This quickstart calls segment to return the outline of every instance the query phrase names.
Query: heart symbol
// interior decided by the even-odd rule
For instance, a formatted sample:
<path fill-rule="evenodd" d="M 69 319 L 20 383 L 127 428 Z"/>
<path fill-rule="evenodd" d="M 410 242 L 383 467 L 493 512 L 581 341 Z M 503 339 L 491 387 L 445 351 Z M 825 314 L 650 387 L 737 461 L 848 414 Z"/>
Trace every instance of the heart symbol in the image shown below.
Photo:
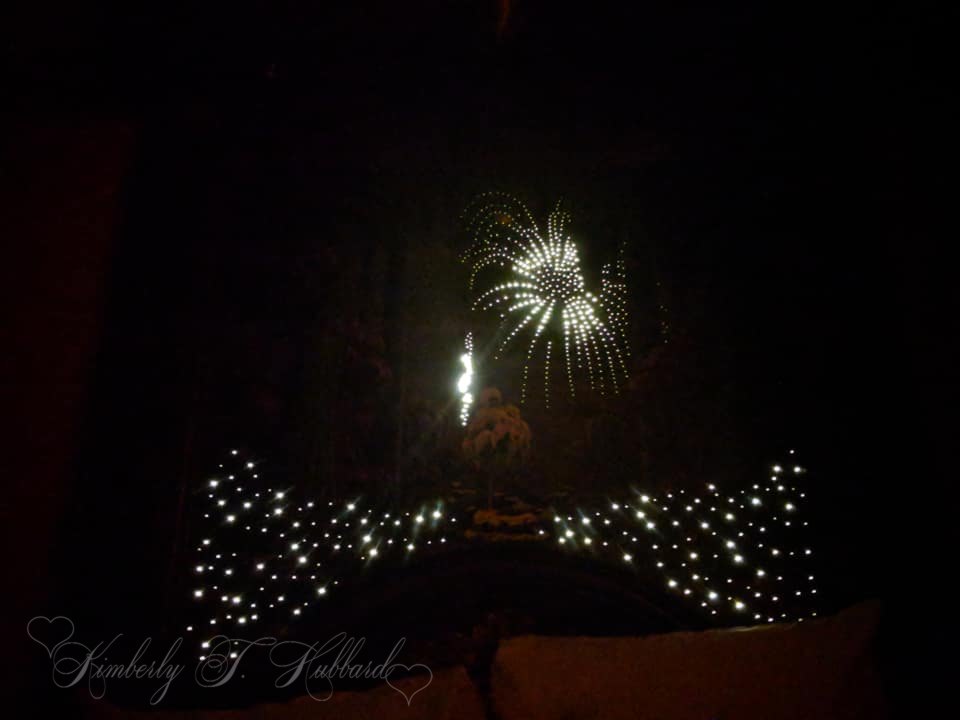
<path fill-rule="evenodd" d="M 385 678 L 388 685 L 404 697 L 409 708 L 414 696 L 421 691 L 425 689 L 431 684 L 433 677 L 432 671 L 425 665 L 417 663 L 412 665 L 394 664 L 390 666 Z M 397 667 L 403 669 L 407 674 L 413 670 L 419 668 L 426 670 L 429 676 L 425 684 L 415 690 L 409 695 L 390 681 L 390 676 Z"/>
<path fill-rule="evenodd" d="M 43 616 L 36 616 L 27 623 L 27 633 L 30 638 L 45 648 L 50 658 L 57 649 L 74 635 L 74 626 L 71 620 L 63 615 L 50 618 Z M 50 645 L 47 637 L 55 638 L 63 636 L 62 640 Z"/>

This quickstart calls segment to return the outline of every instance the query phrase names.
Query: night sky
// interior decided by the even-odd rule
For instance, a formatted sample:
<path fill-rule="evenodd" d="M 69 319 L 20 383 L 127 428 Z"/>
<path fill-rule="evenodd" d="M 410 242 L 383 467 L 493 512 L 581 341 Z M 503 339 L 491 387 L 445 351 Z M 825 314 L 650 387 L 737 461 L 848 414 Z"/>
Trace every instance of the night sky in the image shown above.
<path fill-rule="evenodd" d="M 9 119 L 2 184 L 16 246 L 5 285 L 16 313 L 11 367 L 19 429 L 13 431 L 15 489 L 8 526 L 12 538 L 38 532 L 44 540 L 13 563 L 21 576 L 49 569 L 17 607 L 25 613 L 66 604 L 88 612 L 109 594 L 122 618 L 136 624 L 169 604 L 184 490 L 232 443 L 260 452 L 324 493 L 338 471 L 382 488 L 419 441 L 405 405 L 439 408 L 449 403 L 467 311 L 461 211 L 479 192 L 515 192 L 542 218 L 562 196 L 588 240 L 591 267 L 626 242 L 637 384 L 631 401 L 613 412 L 643 424 L 650 482 L 683 487 L 711 474 L 731 480 L 796 446 L 816 473 L 817 519 L 834 560 L 836 605 L 881 595 L 897 607 L 922 573 L 934 523 L 922 519 L 947 482 L 934 465 L 946 452 L 935 414 L 947 376 L 941 347 L 950 328 L 929 309 L 941 305 L 926 179 L 936 81 L 919 67 L 938 47 L 925 39 L 937 17 L 865 6 L 783 8 L 775 4 L 557 3 L 493 1 L 450 3 L 163 3 L 140 10 L 94 2 L 77 8 L 55 2 L 14 8 L 3 32 Z M 661 342 L 659 304 L 667 306 L 676 351 L 644 364 Z M 535 438 L 548 416 L 529 410 Z"/>

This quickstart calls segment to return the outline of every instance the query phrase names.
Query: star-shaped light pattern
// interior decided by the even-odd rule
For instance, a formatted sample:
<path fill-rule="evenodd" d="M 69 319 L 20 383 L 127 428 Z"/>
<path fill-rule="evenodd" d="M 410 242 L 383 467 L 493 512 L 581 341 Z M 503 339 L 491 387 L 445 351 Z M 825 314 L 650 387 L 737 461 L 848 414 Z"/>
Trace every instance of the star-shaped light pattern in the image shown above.
<path fill-rule="evenodd" d="M 710 614 L 740 617 L 740 623 L 790 621 L 816 616 L 817 596 L 813 551 L 804 539 L 808 534 L 808 521 L 799 516 L 807 495 L 799 484 L 805 471 L 800 465 L 774 465 L 766 482 L 732 492 L 724 492 L 714 484 L 708 484 L 701 496 L 681 490 L 659 496 L 637 492 L 627 501 L 611 501 L 606 510 L 580 511 L 575 515 L 555 514 L 553 535 L 558 545 L 571 550 L 601 554 L 631 565 L 651 562 L 662 577 L 666 589 Z"/>
<path fill-rule="evenodd" d="M 476 298 L 474 309 L 499 311 L 502 322 L 503 336 L 494 354 L 495 360 L 521 332 L 530 335 L 523 367 L 521 402 L 526 399 L 529 365 L 536 353 L 543 352 L 545 399 L 549 405 L 549 377 L 551 356 L 556 338 L 556 354 L 562 354 L 570 393 L 575 394 L 575 371 L 585 371 L 591 387 L 602 393 L 608 388 L 616 392 L 626 377 L 626 290 L 622 251 L 617 262 L 603 266 L 600 297 L 587 290 L 576 245 L 565 228 L 571 218 L 560 205 L 548 216 L 545 234 L 541 232 L 527 208 L 515 198 L 497 193 L 489 193 L 482 196 L 468 216 L 468 227 L 474 242 L 463 258 L 471 267 L 470 284 L 471 290 L 483 270 L 492 266 L 507 270 L 508 279 L 485 289 Z"/>
<path fill-rule="evenodd" d="M 190 566 L 192 611 L 186 630 L 199 640 L 201 658 L 215 635 L 263 634 L 302 619 L 336 594 L 349 591 L 350 580 L 377 563 L 409 563 L 424 554 L 440 553 L 472 542 L 470 528 L 439 500 L 394 513 L 360 501 L 319 503 L 303 498 L 295 488 L 279 488 L 260 481 L 258 465 L 232 450 L 225 467 L 200 490 L 205 500 L 204 525 Z M 628 500 L 612 500 L 602 509 L 579 509 L 570 514 L 551 511 L 531 533 L 561 551 L 587 554 L 599 561 L 639 570 L 642 565 L 660 574 L 666 591 L 705 613 L 707 619 L 718 624 L 745 624 L 800 620 L 816 615 L 817 595 L 813 550 L 804 541 L 809 525 L 800 515 L 807 497 L 801 486 L 805 470 L 797 464 L 772 466 L 768 480 L 727 494 L 711 483 L 701 496 L 681 490 L 659 496 L 635 491 Z"/>

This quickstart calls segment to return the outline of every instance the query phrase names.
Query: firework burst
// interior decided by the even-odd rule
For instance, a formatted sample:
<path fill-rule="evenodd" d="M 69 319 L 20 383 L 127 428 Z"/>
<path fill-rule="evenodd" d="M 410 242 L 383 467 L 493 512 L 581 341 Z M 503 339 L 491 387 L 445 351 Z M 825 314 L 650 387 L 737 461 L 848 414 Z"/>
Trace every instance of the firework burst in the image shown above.
<path fill-rule="evenodd" d="M 503 335 L 494 354 L 495 359 L 521 334 L 529 337 L 523 368 L 521 402 L 526 398 L 529 366 L 536 354 L 543 352 L 545 399 L 549 406 L 549 378 L 551 357 L 562 355 L 570 393 L 574 396 L 577 372 L 585 372 L 591 387 L 603 394 L 608 389 L 617 392 L 627 373 L 625 359 L 628 349 L 623 330 L 626 322 L 624 268 L 622 253 L 616 262 L 603 266 L 599 297 L 587 290 L 576 245 L 566 229 L 571 217 L 559 204 L 548 217 L 544 233 L 525 206 L 515 198 L 499 194 L 485 194 L 468 217 L 468 228 L 474 242 L 463 258 L 471 266 L 470 285 L 473 290 L 482 270 L 497 266 L 507 272 L 506 280 L 484 289 L 475 298 L 474 309 L 499 311 Z"/>

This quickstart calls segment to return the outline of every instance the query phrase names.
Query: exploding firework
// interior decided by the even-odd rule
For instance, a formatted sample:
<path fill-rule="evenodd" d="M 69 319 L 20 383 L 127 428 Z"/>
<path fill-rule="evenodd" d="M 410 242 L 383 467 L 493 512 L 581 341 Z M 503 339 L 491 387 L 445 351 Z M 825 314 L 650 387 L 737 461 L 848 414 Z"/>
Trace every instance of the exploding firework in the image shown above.
<path fill-rule="evenodd" d="M 543 352 L 545 400 L 549 404 L 550 358 L 562 352 L 570 394 L 574 396 L 577 372 L 585 372 L 591 388 L 603 394 L 607 388 L 616 393 L 627 374 L 625 358 L 629 350 L 624 331 L 626 321 L 624 267 L 622 255 L 616 262 L 603 266 L 599 297 L 587 290 L 576 245 L 566 229 L 571 217 L 559 204 L 549 216 L 543 233 L 526 207 L 519 200 L 500 194 L 486 194 L 480 198 L 475 211 L 468 218 L 468 228 L 474 242 L 463 258 L 471 266 L 470 285 L 472 290 L 482 270 L 496 266 L 507 271 L 508 279 L 479 292 L 474 305 L 475 309 L 499 311 L 503 335 L 494 354 L 496 359 L 521 332 L 530 337 L 524 362 L 521 401 L 526 397 L 529 366 L 536 353 Z"/>

